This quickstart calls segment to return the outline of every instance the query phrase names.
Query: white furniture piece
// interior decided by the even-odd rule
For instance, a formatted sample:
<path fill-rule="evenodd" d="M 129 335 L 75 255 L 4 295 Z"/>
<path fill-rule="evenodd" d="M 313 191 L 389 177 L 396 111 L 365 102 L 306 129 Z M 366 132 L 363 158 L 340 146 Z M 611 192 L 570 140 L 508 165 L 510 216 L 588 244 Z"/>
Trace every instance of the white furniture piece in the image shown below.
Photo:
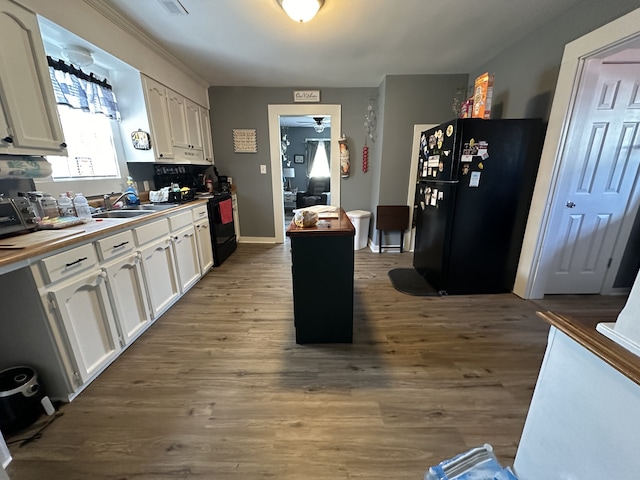
<path fill-rule="evenodd" d="M 134 229 L 141 257 L 144 276 L 149 298 L 153 318 L 157 318 L 177 300 L 180 294 L 177 272 L 172 249 L 168 220 L 164 217 L 163 219 L 138 227 Z"/>
<path fill-rule="evenodd" d="M 169 211 L 162 217 L 128 227 L 124 221 L 122 228 L 34 259 L 29 265 L 10 269 L 0 276 L 0 302 L 3 312 L 0 328 L 0 365 L 28 365 L 35 369 L 43 380 L 47 395 L 54 400 L 70 401 L 74 398 L 192 286 L 213 263 L 209 237 L 207 252 L 204 234 L 200 247 L 196 235 L 196 224 L 208 235 L 208 218 L 205 205 L 200 204 L 191 208 L 181 208 L 176 212 Z"/>
<path fill-rule="evenodd" d="M 284 202 L 284 206 L 285 210 L 288 209 L 292 209 L 296 208 L 296 197 L 297 197 L 296 193 L 289 191 L 285 191 L 283 192 Z"/>
<path fill-rule="evenodd" d="M 195 208 L 192 211 L 192 215 L 195 228 L 199 262 L 201 275 L 204 276 L 213 266 L 214 262 L 211 235 L 207 210 L 207 206 L 203 205 Z"/>
<path fill-rule="evenodd" d="M 127 346 L 135 340 L 149 325 L 152 319 L 147 297 L 147 292 L 143 277 L 140 254 L 136 249 L 132 231 L 128 230 L 96 241 L 98 252 L 103 261 L 102 268 L 107 275 L 107 284 L 114 313 L 116 317 L 120 340 L 123 346 Z"/>
<path fill-rule="evenodd" d="M 0 154 L 31 155 L 66 155 L 66 147 L 49 75 L 47 62 L 36 15 L 23 7 L 7 0 L 0 0 L 0 69 Z"/>
<path fill-rule="evenodd" d="M 149 119 L 156 160 L 162 162 L 171 161 L 175 163 L 212 164 L 213 160 L 209 114 L 208 110 L 169 88 L 150 78 L 141 75 Z"/>
<path fill-rule="evenodd" d="M 181 293 L 185 292 L 199 280 L 201 275 L 196 236 L 195 229 L 193 225 L 193 218 L 191 210 L 168 217 L 171 230 L 172 249 L 177 269 L 178 281 Z"/>
<path fill-rule="evenodd" d="M 640 457 L 637 453 L 637 440 L 640 429 L 640 359 L 601 335 L 592 326 L 549 312 L 540 315 L 552 324 L 545 354 L 515 459 L 514 470 L 520 480 L 558 479 L 597 480 L 604 478 L 619 479 L 636 479 L 640 470 Z"/>

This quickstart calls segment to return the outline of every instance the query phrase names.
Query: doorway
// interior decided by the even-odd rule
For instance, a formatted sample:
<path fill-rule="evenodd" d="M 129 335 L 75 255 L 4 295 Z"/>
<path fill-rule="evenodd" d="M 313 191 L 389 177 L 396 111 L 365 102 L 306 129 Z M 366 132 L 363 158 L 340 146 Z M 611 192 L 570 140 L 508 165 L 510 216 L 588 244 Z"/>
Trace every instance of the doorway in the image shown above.
<path fill-rule="evenodd" d="M 329 140 L 331 144 L 330 148 L 331 198 L 331 205 L 340 206 L 340 175 L 339 142 L 341 127 L 341 105 L 306 104 L 304 105 L 268 105 L 272 187 L 272 192 L 274 216 L 274 235 L 276 243 L 283 243 L 285 226 L 284 213 L 285 192 L 283 188 L 283 182 L 285 165 L 281 155 L 281 117 L 302 117 L 306 116 L 317 117 L 331 117 L 331 127 Z"/>
<path fill-rule="evenodd" d="M 640 34 L 637 27 L 640 21 L 640 9 L 566 45 L 549 120 L 549 124 L 527 226 L 514 289 L 514 293 L 524 298 L 542 298 L 546 292 L 558 250 L 568 230 L 558 231 L 555 221 L 556 212 L 578 203 L 567 198 L 569 191 L 564 180 L 580 169 L 575 161 L 571 133 L 576 130 L 575 126 L 584 119 L 579 112 L 580 87 L 587 86 L 586 75 L 590 61 L 620 60 L 624 57 L 624 62 L 639 61 Z M 618 200 L 622 205 L 622 217 L 605 222 L 606 214 L 600 217 L 602 227 L 608 222 L 618 223 L 610 253 L 598 250 L 597 261 L 606 263 L 603 277 L 598 294 L 614 294 L 613 286 L 635 217 L 640 190 L 636 181 L 636 172 L 629 172 L 632 184 L 625 197 Z M 589 241 L 594 247 L 603 241 L 607 229 L 595 228 Z M 631 133 L 623 127 L 616 138 L 619 145 L 627 141 L 632 151 L 637 149 L 638 136 L 634 133 L 633 140 L 620 138 L 621 132 Z M 589 93 L 594 98 L 606 91 L 592 87 Z M 597 175 L 611 176 L 612 169 L 601 171 Z M 587 130 L 596 132 L 598 127 L 594 125 Z M 579 221 L 577 214 L 573 220 Z M 562 293 L 582 293 L 565 291 Z"/>

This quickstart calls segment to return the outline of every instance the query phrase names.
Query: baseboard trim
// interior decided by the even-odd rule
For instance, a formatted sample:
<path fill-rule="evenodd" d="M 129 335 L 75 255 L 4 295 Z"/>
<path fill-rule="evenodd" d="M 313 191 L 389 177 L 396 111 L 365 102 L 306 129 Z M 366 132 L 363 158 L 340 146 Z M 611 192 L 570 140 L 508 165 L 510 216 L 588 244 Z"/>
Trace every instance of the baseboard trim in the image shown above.
<path fill-rule="evenodd" d="M 275 244 L 277 243 L 275 237 L 252 237 L 242 236 L 238 241 L 238 243 L 243 243 L 264 244 Z"/>

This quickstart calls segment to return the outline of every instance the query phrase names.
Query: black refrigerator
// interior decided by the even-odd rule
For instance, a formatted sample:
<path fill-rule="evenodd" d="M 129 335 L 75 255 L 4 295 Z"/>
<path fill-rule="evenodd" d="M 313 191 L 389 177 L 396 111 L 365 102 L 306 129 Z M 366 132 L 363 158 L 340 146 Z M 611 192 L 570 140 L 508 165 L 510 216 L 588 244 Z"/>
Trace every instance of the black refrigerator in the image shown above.
<path fill-rule="evenodd" d="M 542 147 L 544 127 L 540 119 L 491 120 L 473 119 L 456 119 L 421 133 L 413 220 L 416 230 L 413 264 L 415 269 L 434 289 L 447 294 L 480 294 L 510 292 L 513 286 Z"/>

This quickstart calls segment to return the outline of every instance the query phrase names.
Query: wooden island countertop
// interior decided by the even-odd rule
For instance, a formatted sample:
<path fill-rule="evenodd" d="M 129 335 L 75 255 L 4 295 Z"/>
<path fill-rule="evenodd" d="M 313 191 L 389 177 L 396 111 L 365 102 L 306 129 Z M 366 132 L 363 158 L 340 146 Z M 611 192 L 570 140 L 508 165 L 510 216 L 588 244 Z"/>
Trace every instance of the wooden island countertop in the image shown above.
<path fill-rule="evenodd" d="M 290 237 L 296 237 L 303 236 L 307 237 L 318 236 L 355 236 L 355 229 L 350 220 L 342 208 L 340 208 L 338 218 L 320 218 L 318 222 L 315 226 L 306 228 L 300 227 L 291 222 L 286 231 L 286 235 Z"/>

